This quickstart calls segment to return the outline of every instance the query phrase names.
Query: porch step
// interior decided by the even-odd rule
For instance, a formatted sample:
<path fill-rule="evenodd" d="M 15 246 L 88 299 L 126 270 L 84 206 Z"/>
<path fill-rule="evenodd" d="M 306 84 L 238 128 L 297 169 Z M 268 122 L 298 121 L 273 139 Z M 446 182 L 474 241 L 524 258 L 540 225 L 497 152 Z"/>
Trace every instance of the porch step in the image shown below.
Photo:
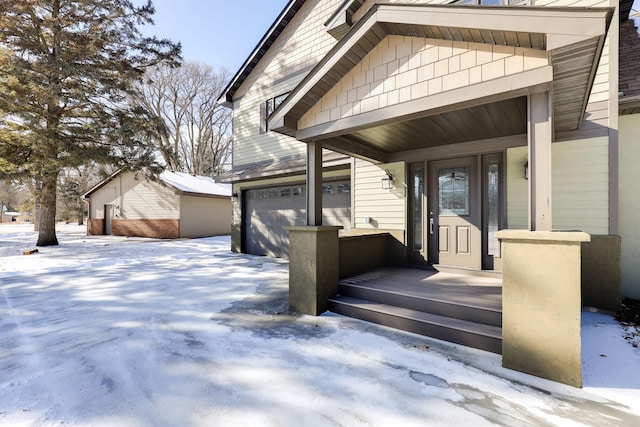
<path fill-rule="evenodd" d="M 329 300 L 329 309 L 336 313 L 435 338 L 500 354 L 502 347 L 502 291 L 501 282 L 493 278 L 472 277 L 464 274 L 454 274 L 405 269 L 384 268 L 357 276 L 343 279 L 338 283 L 338 294 Z"/>
<path fill-rule="evenodd" d="M 502 328 L 502 315 L 501 304 L 486 302 L 486 293 L 490 296 L 496 295 L 495 290 L 491 288 L 478 288 L 443 286 L 434 285 L 417 288 L 416 287 L 396 285 L 392 287 L 366 285 L 362 285 L 343 281 L 338 285 L 339 295 L 419 311 L 466 321 L 494 326 Z"/>
<path fill-rule="evenodd" d="M 339 295 L 329 300 L 330 310 L 336 313 L 427 336 L 491 352 L 500 354 L 502 345 L 502 333 L 500 327 L 472 322 L 428 313 L 421 311 Z"/>

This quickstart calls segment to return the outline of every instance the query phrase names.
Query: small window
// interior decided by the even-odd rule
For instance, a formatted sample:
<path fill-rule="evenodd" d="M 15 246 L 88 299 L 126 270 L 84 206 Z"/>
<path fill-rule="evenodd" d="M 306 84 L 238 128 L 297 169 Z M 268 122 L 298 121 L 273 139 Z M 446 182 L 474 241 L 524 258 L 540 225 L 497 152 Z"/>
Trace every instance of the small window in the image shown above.
<path fill-rule="evenodd" d="M 265 133 L 269 130 L 268 127 L 268 118 L 288 96 L 290 92 L 286 92 L 275 97 L 271 98 L 260 104 L 260 133 Z"/>
<path fill-rule="evenodd" d="M 279 193 L 281 193 L 277 190 L 270 190 L 269 194 L 269 198 L 275 198 L 279 197 Z"/>
<path fill-rule="evenodd" d="M 304 189 L 301 187 L 297 187 L 293 189 L 293 195 L 296 196 L 304 196 Z"/>
<path fill-rule="evenodd" d="M 290 197 L 291 195 L 291 189 L 288 188 L 286 189 L 281 190 L 280 195 L 282 197 Z"/>

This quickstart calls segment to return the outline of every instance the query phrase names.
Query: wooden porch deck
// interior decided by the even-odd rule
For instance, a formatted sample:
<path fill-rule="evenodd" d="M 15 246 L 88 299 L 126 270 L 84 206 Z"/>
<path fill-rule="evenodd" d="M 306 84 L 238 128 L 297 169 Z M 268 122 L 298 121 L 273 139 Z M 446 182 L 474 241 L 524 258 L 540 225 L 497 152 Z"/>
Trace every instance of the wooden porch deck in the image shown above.
<path fill-rule="evenodd" d="M 339 294 L 329 301 L 331 311 L 349 316 L 448 341 L 501 354 L 502 329 L 502 282 L 499 274 L 494 277 L 483 277 L 461 272 L 452 273 L 427 270 L 403 268 L 383 268 L 371 272 L 344 279 L 339 282 Z"/>

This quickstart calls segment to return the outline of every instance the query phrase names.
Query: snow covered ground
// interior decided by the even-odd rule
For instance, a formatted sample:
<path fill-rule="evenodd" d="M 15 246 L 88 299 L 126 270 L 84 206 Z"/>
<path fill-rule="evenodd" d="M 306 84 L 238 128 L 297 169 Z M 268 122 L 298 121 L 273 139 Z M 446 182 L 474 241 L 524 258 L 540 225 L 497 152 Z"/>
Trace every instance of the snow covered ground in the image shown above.
<path fill-rule="evenodd" d="M 230 253 L 228 237 L 187 240 L 160 240 L 103 236 L 86 237 L 84 227 L 60 225 L 58 235 L 61 246 L 40 248 L 37 254 L 25 256 L 21 252 L 34 248 L 36 237 L 31 226 L 1 224 L 0 233 L 0 425 L 7 426 L 212 426 L 430 425 L 517 425 L 640 425 L 640 351 L 624 342 L 622 329 L 608 315 L 583 313 L 584 390 L 576 389 L 501 368 L 499 356 L 331 314 L 315 317 L 294 315 L 287 310 L 287 265 L 285 261 Z"/>

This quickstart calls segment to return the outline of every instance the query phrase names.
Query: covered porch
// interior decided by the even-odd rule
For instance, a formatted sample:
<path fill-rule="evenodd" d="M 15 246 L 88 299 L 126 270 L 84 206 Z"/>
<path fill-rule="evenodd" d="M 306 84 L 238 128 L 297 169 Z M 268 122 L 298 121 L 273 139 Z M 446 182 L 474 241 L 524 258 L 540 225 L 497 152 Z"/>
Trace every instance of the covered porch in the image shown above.
<path fill-rule="evenodd" d="M 489 238 L 500 239 L 504 276 L 502 352 L 506 366 L 580 386 L 579 312 L 580 308 L 580 242 L 590 240 L 585 233 L 552 233 L 552 143 L 558 135 L 577 131 L 583 121 L 613 9 L 599 9 L 426 6 L 422 5 L 376 5 L 362 18 L 296 88 L 269 118 L 269 128 L 307 143 L 307 227 L 292 228 L 290 248 L 290 302 L 309 314 L 318 314 L 327 309 L 328 300 L 337 294 L 341 254 L 336 227 L 322 227 L 322 148 L 326 148 L 383 165 L 396 161 L 408 165 L 418 159 L 436 173 L 422 171 L 422 178 L 436 187 L 433 193 L 411 182 L 413 169 L 404 167 L 405 195 L 417 194 L 416 202 L 405 203 L 406 227 L 404 234 L 395 238 L 405 251 L 395 262 L 407 263 L 416 252 L 431 265 L 443 262 L 482 271 L 482 248 Z M 479 175 L 485 156 L 516 146 L 527 146 L 528 230 L 503 230 L 488 236 L 482 199 L 483 183 L 472 178 Z M 548 302 L 562 300 L 564 313 L 550 313 L 546 328 L 557 320 L 570 324 L 568 344 L 557 347 L 551 355 L 540 356 L 548 347 L 536 348 L 546 331 L 525 326 Z M 448 177 L 463 180 L 464 196 L 450 200 L 450 206 L 443 206 L 443 193 L 437 183 Z M 567 347 L 573 348 L 556 372 L 545 372 L 541 360 L 566 351 Z M 545 282 L 545 289 L 552 291 L 533 302 L 527 286 L 532 282 Z M 547 282 L 567 290 L 560 299 Z M 423 238 L 419 247 L 411 237 L 420 228 Z M 303 283 L 313 283 L 314 292 L 297 290 Z M 418 207 L 425 214 L 416 222 L 412 216 Z"/>

